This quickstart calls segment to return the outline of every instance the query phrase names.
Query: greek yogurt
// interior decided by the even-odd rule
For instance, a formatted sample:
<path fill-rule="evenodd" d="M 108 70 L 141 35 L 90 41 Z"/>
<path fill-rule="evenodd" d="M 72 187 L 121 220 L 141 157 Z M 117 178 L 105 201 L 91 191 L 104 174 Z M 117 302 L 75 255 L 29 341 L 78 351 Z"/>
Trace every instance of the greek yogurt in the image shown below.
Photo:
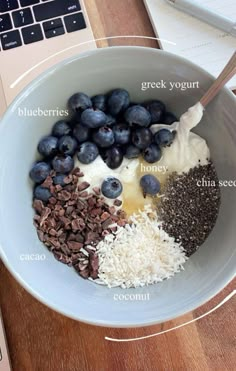
<path fill-rule="evenodd" d="M 180 121 L 176 122 L 171 125 L 161 125 L 159 124 L 151 126 L 152 133 L 155 133 L 162 128 L 166 128 L 173 131 L 176 131 L 176 135 L 174 140 L 170 147 L 163 148 L 163 153 L 162 158 L 158 162 L 158 166 L 166 166 L 168 169 L 168 173 L 175 172 L 179 173 L 188 172 L 192 168 L 199 165 L 206 165 L 209 163 L 210 155 L 209 149 L 205 140 L 191 131 L 201 120 L 203 115 L 203 107 L 200 102 L 198 102 L 180 117 Z"/>

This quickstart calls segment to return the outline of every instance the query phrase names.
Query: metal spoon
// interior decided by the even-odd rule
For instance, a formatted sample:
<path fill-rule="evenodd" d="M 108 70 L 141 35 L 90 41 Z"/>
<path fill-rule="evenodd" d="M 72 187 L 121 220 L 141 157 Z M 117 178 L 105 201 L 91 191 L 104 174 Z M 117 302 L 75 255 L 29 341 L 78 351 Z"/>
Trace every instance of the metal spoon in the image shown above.
<path fill-rule="evenodd" d="M 205 106 L 217 95 L 220 90 L 236 73 L 236 53 L 235 51 L 233 55 L 231 58 L 224 68 L 223 70 L 208 90 L 203 96 L 200 100 L 200 102 L 204 108 Z"/>

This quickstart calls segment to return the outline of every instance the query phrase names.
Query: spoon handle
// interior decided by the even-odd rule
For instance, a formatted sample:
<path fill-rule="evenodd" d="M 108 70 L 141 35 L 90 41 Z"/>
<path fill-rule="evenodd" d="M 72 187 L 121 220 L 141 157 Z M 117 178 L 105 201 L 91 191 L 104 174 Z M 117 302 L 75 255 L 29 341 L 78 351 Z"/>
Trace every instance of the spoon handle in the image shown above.
<path fill-rule="evenodd" d="M 203 96 L 200 101 L 203 107 L 207 107 L 205 106 L 216 96 L 219 91 L 236 73 L 236 53 L 235 51 L 233 55 L 221 73 L 208 90 Z"/>

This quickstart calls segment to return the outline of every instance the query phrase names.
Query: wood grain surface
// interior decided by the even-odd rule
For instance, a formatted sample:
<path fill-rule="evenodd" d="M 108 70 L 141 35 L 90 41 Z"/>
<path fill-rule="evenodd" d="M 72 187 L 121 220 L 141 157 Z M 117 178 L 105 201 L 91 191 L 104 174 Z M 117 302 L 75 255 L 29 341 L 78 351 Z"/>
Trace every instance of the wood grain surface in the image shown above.
<path fill-rule="evenodd" d="M 124 343 L 116 343 L 105 340 L 105 336 L 121 338 L 133 338 L 159 332 L 195 318 L 211 309 L 235 288 L 236 279 L 217 296 L 212 300 L 195 311 L 168 323 L 139 329 L 118 329 L 102 328 L 83 324 L 67 318 L 49 309 L 31 296 L 17 283 L 0 262 L 0 299 L 10 352 L 12 364 L 14 371 L 138 371 L 226 371 L 234 371 L 236 367 L 236 339 L 235 308 L 236 300 L 235 296 L 223 306 L 208 316 L 194 323 L 169 333 L 140 341 Z M 154 36 L 146 11 L 141 0 L 87 0 L 86 3 L 95 38 L 102 38 L 106 36 L 127 35 L 137 35 Z M 138 45 L 156 47 L 156 41 L 136 39 L 118 39 L 99 42 L 99 47 L 115 45 Z"/>

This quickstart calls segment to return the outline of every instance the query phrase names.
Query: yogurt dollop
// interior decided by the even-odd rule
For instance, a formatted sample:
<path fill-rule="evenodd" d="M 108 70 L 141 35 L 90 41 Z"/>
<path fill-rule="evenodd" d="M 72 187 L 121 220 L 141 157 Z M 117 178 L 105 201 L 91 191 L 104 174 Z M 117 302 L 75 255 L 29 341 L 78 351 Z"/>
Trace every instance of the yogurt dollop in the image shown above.
<path fill-rule="evenodd" d="M 152 133 L 155 133 L 162 128 L 166 128 L 170 130 L 175 130 L 176 134 L 175 138 L 171 146 L 163 148 L 163 154 L 158 164 L 159 165 L 167 166 L 168 170 L 168 173 L 175 171 L 178 173 L 188 172 L 192 168 L 199 165 L 205 165 L 209 163 L 210 155 L 209 149 L 205 140 L 198 135 L 190 131 L 202 120 L 204 107 L 198 102 L 180 117 L 180 121 L 176 122 L 171 125 L 159 125 L 159 124 L 151 126 Z"/>

